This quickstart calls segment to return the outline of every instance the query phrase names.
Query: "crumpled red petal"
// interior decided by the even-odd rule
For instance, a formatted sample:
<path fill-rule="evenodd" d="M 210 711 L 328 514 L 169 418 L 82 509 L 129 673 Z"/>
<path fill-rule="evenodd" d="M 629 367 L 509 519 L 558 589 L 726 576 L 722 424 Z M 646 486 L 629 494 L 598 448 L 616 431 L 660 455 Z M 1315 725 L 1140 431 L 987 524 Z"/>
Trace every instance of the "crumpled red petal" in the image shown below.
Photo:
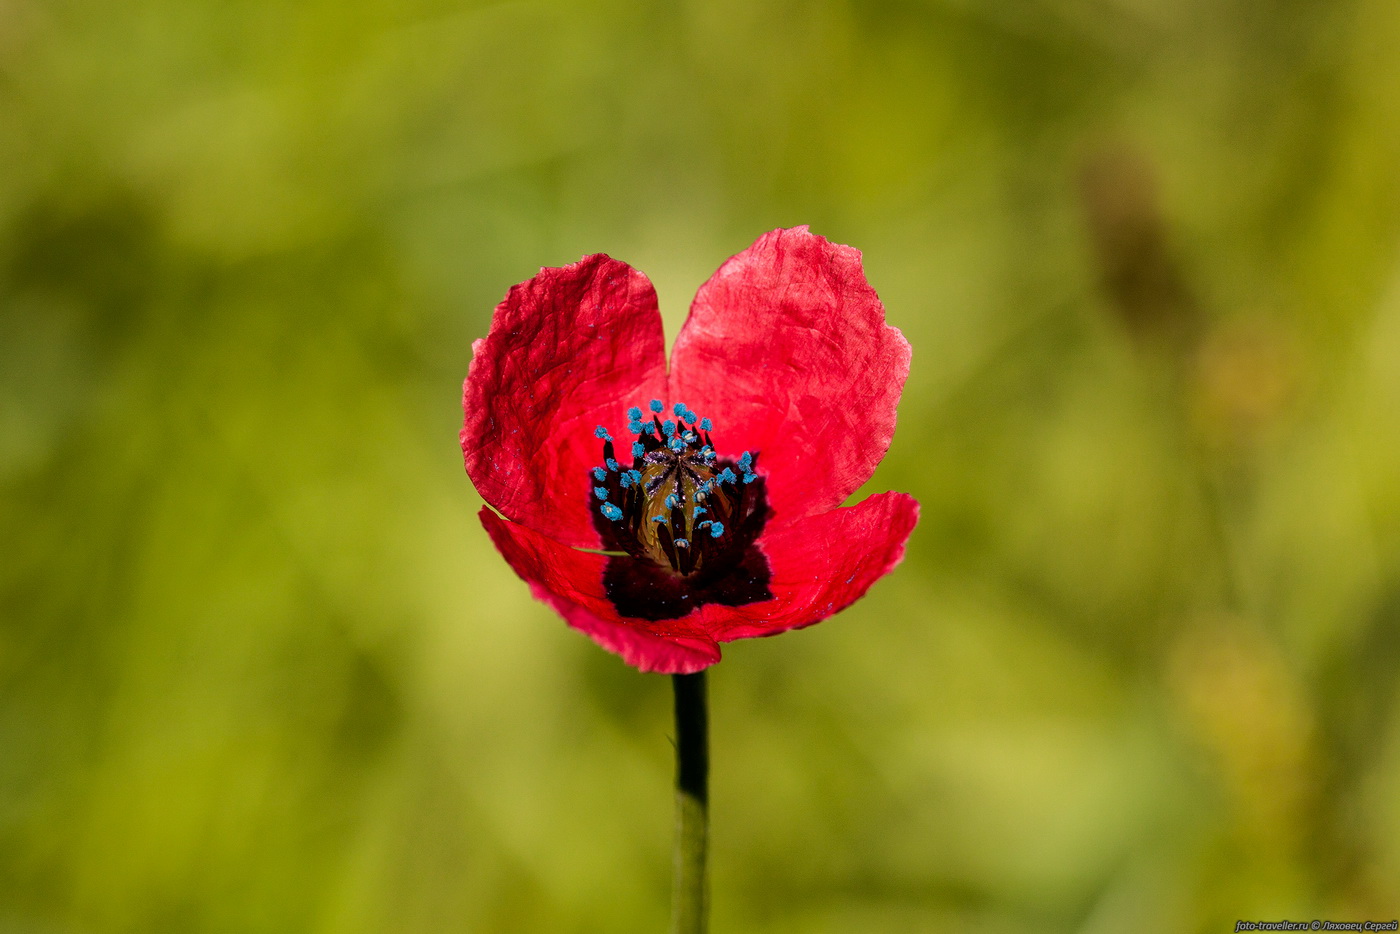
<path fill-rule="evenodd" d="M 601 253 L 563 268 L 544 268 L 537 276 L 512 288 L 494 313 L 488 336 L 473 343 L 473 357 L 463 389 L 464 422 L 460 437 L 467 473 L 484 499 L 510 519 L 569 544 L 596 547 L 600 539 L 591 522 L 587 470 L 601 462 L 601 441 L 594 436 L 595 425 L 606 425 L 627 456 L 626 407 L 662 394 L 666 385 L 664 340 L 655 291 L 644 274 Z"/>
<path fill-rule="evenodd" d="M 667 673 L 693 673 L 721 660 L 717 642 L 775 634 L 820 622 L 850 605 L 902 560 L 907 540 L 918 520 L 919 503 L 905 493 L 889 492 L 871 496 L 859 504 L 768 529 L 760 544 L 772 567 L 771 600 L 736 608 L 709 604 L 684 619 L 655 622 L 621 618 L 603 592 L 602 577 L 607 556 L 574 549 L 495 515 L 488 507 L 481 510 L 480 519 L 505 560 L 530 587 L 535 597 L 555 609 L 568 623 L 639 670 Z"/>
<path fill-rule="evenodd" d="M 666 673 L 694 673 L 720 660 L 720 650 L 714 639 L 692 625 L 698 617 L 660 622 L 621 619 L 603 592 L 602 576 L 607 557 L 597 553 L 580 551 L 496 515 L 484 506 L 479 517 L 496 547 L 514 571 L 529 585 L 533 595 L 559 613 L 570 626 L 584 633 L 602 647 L 621 656 L 626 663 L 643 671 Z"/>
<path fill-rule="evenodd" d="M 841 508 L 794 522 L 768 527 L 759 545 L 768 558 L 772 574 L 769 588 L 775 599 L 742 607 L 706 605 L 701 610 L 698 626 L 721 642 L 770 635 L 814 624 L 834 615 L 864 595 L 869 588 L 902 560 L 907 539 L 918 522 L 919 504 L 913 497 L 897 491 L 873 495 L 854 506 Z"/>
<path fill-rule="evenodd" d="M 806 226 L 769 232 L 727 262 L 700 288 L 671 354 L 670 398 L 716 418 L 715 439 L 726 455 L 746 449 L 760 455 L 775 521 L 787 522 L 836 507 L 870 477 L 889 446 L 895 429 L 896 407 L 909 371 L 911 349 L 901 332 L 885 323 L 883 306 L 864 276 L 859 251 L 810 233 Z"/>

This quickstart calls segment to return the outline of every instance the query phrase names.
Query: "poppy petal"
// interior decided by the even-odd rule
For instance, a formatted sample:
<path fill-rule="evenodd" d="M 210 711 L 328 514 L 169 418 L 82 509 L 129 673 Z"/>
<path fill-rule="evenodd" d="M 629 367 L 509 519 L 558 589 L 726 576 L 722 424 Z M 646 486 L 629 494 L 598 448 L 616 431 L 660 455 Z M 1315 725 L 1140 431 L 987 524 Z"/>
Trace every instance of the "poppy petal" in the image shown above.
<path fill-rule="evenodd" d="M 595 254 L 563 268 L 545 268 L 532 279 L 514 286 L 495 310 L 488 336 L 473 343 L 473 357 L 463 389 L 464 423 L 460 435 L 466 470 L 484 500 L 508 518 L 569 544 L 597 547 L 599 539 L 591 520 L 589 469 L 602 463 L 602 442 L 593 432 L 600 424 L 621 438 L 629 400 L 652 398 L 665 386 L 664 336 L 655 291 L 644 274 L 603 254 Z"/>
<path fill-rule="evenodd" d="M 786 522 L 827 511 L 840 504 L 870 476 L 888 448 L 894 432 L 897 404 L 910 367 L 911 347 L 899 331 L 885 323 L 883 306 L 863 274 L 860 251 L 828 241 L 803 227 L 772 231 L 726 262 L 699 290 L 674 346 L 671 359 L 671 395 L 700 413 L 715 415 L 715 439 L 725 453 L 747 450 L 760 454 L 775 520 Z"/>
<path fill-rule="evenodd" d="M 855 506 L 836 509 L 779 526 L 771 526 L 760 543 L 771 564 L 773 601 L 741 607 L 704 606 L 700 624 L 718 641 L 770 635 L 823 621 L 853 603 L 902 560 L 907 540 L 918 520 L 919 504 L 913 497 L 901 492 L 888 492 L 871 496 Z"/>
<path fill-rule="evenodd" d="M 621 618 L 603 592 L 603 569 L 609 557 L 598 553 L 581 551 L 498 516 L 485 506 L 478 515 L 499 552 L 515 572 L 529 585 L 533 595 L 559 613 L 570 626 L 584 633 L 602 647 L 621 656 L 626 663 L 643 671 L 666 673 L 693 673 L 720 661 L 720 651 L 714 639 L 690 625 L 691 619 L 655 623 Z"/>

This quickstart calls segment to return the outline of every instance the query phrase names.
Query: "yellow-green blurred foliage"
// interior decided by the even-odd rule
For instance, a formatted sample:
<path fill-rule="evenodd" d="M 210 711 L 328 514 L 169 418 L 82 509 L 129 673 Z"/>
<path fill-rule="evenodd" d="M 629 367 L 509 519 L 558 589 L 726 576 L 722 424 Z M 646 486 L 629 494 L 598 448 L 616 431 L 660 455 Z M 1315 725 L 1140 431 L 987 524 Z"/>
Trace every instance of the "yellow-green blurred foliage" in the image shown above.
<path fill-rule="evenodd" d="M 696 286 L 763 230 L 799 224 L 865 251 L 868 275 L 916 350 L 893 449 L 867 490 L 907 489 L 924 504 L 905 564 L 851 611 L 803 633 L 732 645 L 712 676 L 715 930 L 733 932 L 1215 932 L 1242 918 L 1390 918 L 1400 914 L 1400 12 L 1395 0 L 695 0 L 641 3 L 209 0 L 5 0 L 0 23 L 0 931 L 30 934 L 145 932 L 652 932 L 666 927 L 671 823 L 669 682 L 625 668 L 539 606 L 489 546 L 457 448 L 460 380 L 499 296 L 539 268 L 605 250 L 653 276 L 673 336 Z"/>

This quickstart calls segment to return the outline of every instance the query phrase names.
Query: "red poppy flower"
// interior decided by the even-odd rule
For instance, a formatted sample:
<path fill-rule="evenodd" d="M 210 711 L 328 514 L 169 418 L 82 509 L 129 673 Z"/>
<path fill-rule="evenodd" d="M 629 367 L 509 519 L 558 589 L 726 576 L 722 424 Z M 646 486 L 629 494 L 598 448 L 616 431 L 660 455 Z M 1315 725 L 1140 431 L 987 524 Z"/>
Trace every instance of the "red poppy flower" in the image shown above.
<path fill-rule="evenodd" d="M 476 341 L 464 391 L 465 422 L 460 437 L 467 472 L 487 504 L 480 519 L 506 561 L 566 622 L 643 671 L 691 674 L 720 660 L 719 642 L 769 635 L 819 622 L 849 605 L 900 561 L 919 508 L 909 495 L 890 491 L 838 508 L 872 473 L 891 442 L 911 348 L 898 330 L 885 324 L 883 306 L 863 275 L 858 250 L 826 241 L 803 227 L 770 232 L 724 264 L 699 291 L 673 348 L 669 373 L 655 290 L 643 274 L 600 253 L 563 268 L 548 268 L 512 289 L 495 311 L 487 338 Z"/>

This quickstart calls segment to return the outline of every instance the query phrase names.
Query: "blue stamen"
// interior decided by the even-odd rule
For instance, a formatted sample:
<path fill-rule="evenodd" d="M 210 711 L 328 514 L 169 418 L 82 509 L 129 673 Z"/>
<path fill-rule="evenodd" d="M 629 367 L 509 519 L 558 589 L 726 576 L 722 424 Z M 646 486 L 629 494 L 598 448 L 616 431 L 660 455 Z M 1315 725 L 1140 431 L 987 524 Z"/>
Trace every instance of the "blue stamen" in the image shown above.
<path fill-rule="evenodd" d="M 623 515 L 622 510 L 616 506 L 610 503 L 604 502 L 600 508 L 603 515 L 608 519 L 612 521 L 617 521 L 621 519 Z"/>
<path fill-rule="evenodd" d="M 660 515 L 653 517 L 652 521 L 655 523 L 665 523 L 669 521 L 668 517 Z"/>
<path fill-rule="evenodd" d="M 708 432 L 713 430 L 713 424 L 710 418 L 706 417 L 700 421 L 700 426 L 701 430 Z"/>
<path fill-rule="evenodd" d="M 738 461 L 738 465 L 740 469 L 746 472 L 750 470 L 752 463 L 752 454 L 748 451 L 744 451 Z"/>
<path fill-rule="evenodd" d="M 594 487 L 593 492 L 598 499 L 606 502 L 608 494 L 608 490 L 603 487 Z"/>
<path fill-rule="evenodd" d="M 698 518 L 703 515 L 707 514 L 706 508 L 702 506 L 696 506 L 693 511 L 693 518 Z"/>
<path fill-rule="evenodd" d="M 673 438 L 667 443 L 671 450 L 677 453 L 683 453 L 686 449 L 686 444 L 681 440 L 677 438 Z"/>
<path fill-rule="evenodd" d="M 674 422 L 668 419 L 662 423 L 662 430 L 665 436 L 669 438 L 675 434 L 676 426 Z"/>
<path fill-rule="evenodd" d="M 628 432 L 634 434 L 641 434 L 646 426 L 640 420 L 631 420 L 628 425 Z"/>
<path fill-rule="evenodd" d="M 720 522 L 713 522 L 710 526 L 710 533 L 712 537 L 717 538 L 721 536 L 724 531 L 724 525 Z"/>
<path fill-rule="evenodd" d="M 633 443 L 632 448 L 632 453 L 634 457 L 639 458 L 644 456 L 646 450 L 644 444 L 638 441 Z"/>
<path fill-rule="evenodd" d="M 699 417 L 697 413 L 692 410 L 687 409 L 682 415 L 685 421 L 691 424 L 695 424 Z"/>
<path fill-rule="evenodd" d="M 612 458 L 606 458 L 605 462 L 609 471 L 616 472 L 620 470 L 619 466 L 616 460 Z"/>
<path fill-rule="evenodd" d="M 637 485 L 640 486 L 642 482 L 642 476 L 641 471 L 634 469 L 627 472 L 632 478 L 633 482 Z"/>
<path fill-rule="evenodd" d="M 666 509 L 674 509 L 679 504 L 679 500 L 675 494 L 668 494 L 664 502 Z"/>
<path fill-rule="evenodd" d="M 679 548 L 689 548 L 689 543 L 686 539 L 682 538 L 678 538 L 674 540 L 674 545 Z"/>
<path fill-rule="evenodd" d="M 757 475 L 751 472 L 745 474 L 743 479 L 745 484 L 749 484 L 753 482 L 758 479 Z"/>
<path fill-rule="evenodd" d="M 595 429 L 594 433 L 597 438 L 607 441 L 611 441 L 612 439 L 605 427 L 599 424 Z"/>
<path fill-rule="evenodd" d="M 726 483 L 733 484 L 737 482 L 737 477 L 731 468 L 726 467 L 720 474 L 718 478 L 720 483 Z"/>
<path fill-rule="evenodd" d="M 649 404 L 649 407 L 652 412 L 657 413 L 662 412 L 664 407 L 661 401 L 656 399 L 652 399 Z"/>
<path fill-rule="evenodd" d="M 606 478 L 606 471 L 601 467 L 596 467 L 591 470 L 596 481 L 603 482 Z"/>
<path fill-rule="evenodd" d="M 627 416 L 630 421 L 639 422 L 642 418 L 642 410 L 638 407 L 634 406 L 627 409 Z"/>
<path fill-rule="evenodd" d="M 688 431 L 682 432 L 682 437 L 685 442 L 692 443 L 699 439 L 693 431 Z"/>
<path fill-rule="evenodd" d="M 625 489 L 630 487 L 633 482 L 631 472 L 623 472 L 620 477 L 620 486 Z"/>
<path fill-rule="evenodd" d="M 687 409 L 687 407 L 682 403 L 675 403 L 672 408 L 673 412 L 678 418 L 683 416 Z"/>

